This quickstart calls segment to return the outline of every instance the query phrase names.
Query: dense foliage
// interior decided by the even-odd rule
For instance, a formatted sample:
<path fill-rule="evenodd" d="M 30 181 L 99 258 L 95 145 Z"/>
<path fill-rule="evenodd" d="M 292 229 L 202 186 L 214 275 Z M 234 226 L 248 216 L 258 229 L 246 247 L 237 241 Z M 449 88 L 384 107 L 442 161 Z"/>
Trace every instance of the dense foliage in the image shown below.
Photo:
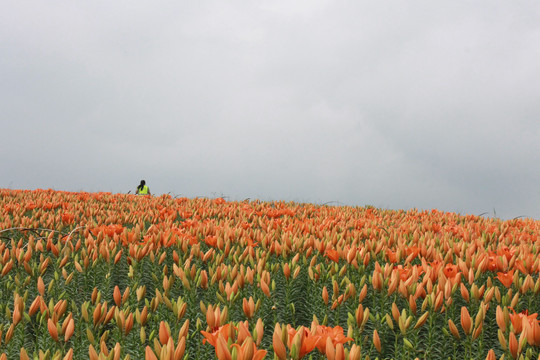
<path fill-rule="evenodd" d="M 396 211 L 362 207 L 340 207 L 278 202 L 228 202 L 223 199 L 157 197 L 102 193 L 73 193 L 48 190 L 27 191 L 0 189 L 0 359 L 246 359 L 451 359 L 540 358 L 540 325 L 536 315 L 540 307 L 539 222 L 529 219 L 503 220 L 435 211 Z"/>

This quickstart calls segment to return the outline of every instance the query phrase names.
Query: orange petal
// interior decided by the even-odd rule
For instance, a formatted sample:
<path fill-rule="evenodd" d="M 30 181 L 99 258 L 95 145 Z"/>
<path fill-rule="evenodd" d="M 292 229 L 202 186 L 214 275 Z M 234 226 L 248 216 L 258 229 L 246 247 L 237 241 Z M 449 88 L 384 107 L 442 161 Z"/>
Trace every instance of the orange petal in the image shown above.
<path fill-rule="evenodd" d="M 253 360 L 262 360 L 266 356 L 267 352 L 268 351 L 260 349 L 256 351 L 252 359 Z"/>

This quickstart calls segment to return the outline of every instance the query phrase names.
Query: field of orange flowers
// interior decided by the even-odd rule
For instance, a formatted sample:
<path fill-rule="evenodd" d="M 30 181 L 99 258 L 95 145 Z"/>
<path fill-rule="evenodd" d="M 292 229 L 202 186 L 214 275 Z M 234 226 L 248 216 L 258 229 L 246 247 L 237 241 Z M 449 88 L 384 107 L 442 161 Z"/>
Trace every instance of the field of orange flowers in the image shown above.
<path fill-rule="evenodd" d="M 33 191 L 0 189 L 0 359 L 218 359 L 222 360 L 299 359 L 540 359 L 540 325 L 537 313 L 540 309 L 540 222 L 528 219 L 501 220 L 433 211 L 382 210 L 369 207 L 338 207 L 279 202 L 228 202 L 223 199 L 157 197 L 102 193 L 77 193 L 42 190 Z"/>

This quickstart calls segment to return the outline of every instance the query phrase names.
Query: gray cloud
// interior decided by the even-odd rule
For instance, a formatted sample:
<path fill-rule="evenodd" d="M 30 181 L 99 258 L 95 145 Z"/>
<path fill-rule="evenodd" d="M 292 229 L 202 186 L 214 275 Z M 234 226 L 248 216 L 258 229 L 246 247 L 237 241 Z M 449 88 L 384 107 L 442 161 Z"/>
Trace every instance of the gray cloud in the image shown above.
<path fill-rule="evenodd" d="M 540 110 L 537 99 L 540 89 L 540 6 L 534 1 L 444 2 L 307 1 L 157 2 L 9 2 L 0 16 L 0 101 L 3 131 L 0 187 L 126 192 L 145 177 L 154 193 L 180 193 L 186 196 L 228 196 L 232 199 L 256 198 L 359 205 L 370 204 L 387 208 L 433 208 L 464 213 L 495 213 L 504 219 L 522 215 L 540 218 L 538 181 Z"/>

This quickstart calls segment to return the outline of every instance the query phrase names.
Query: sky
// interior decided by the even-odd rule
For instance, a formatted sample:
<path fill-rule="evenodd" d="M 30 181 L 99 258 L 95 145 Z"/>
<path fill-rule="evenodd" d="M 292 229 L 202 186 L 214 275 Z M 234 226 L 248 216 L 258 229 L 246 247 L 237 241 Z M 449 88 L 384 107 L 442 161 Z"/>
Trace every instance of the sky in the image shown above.
<path fill-rule="evenodd" d="M 336 205 L 371 206 L 387 209 L 430 209 L 511 219 L 520 216 L 540 219 L 540 4 L 537 0 L 433 1 L 298 0 L 102 1 L 4 1 L 0 15 L 0 188 L 81 191 L 133 192 L 143 178 L 153 193 L 191 197 L 224 197 L 229 200 L 278 200 Z"/>

